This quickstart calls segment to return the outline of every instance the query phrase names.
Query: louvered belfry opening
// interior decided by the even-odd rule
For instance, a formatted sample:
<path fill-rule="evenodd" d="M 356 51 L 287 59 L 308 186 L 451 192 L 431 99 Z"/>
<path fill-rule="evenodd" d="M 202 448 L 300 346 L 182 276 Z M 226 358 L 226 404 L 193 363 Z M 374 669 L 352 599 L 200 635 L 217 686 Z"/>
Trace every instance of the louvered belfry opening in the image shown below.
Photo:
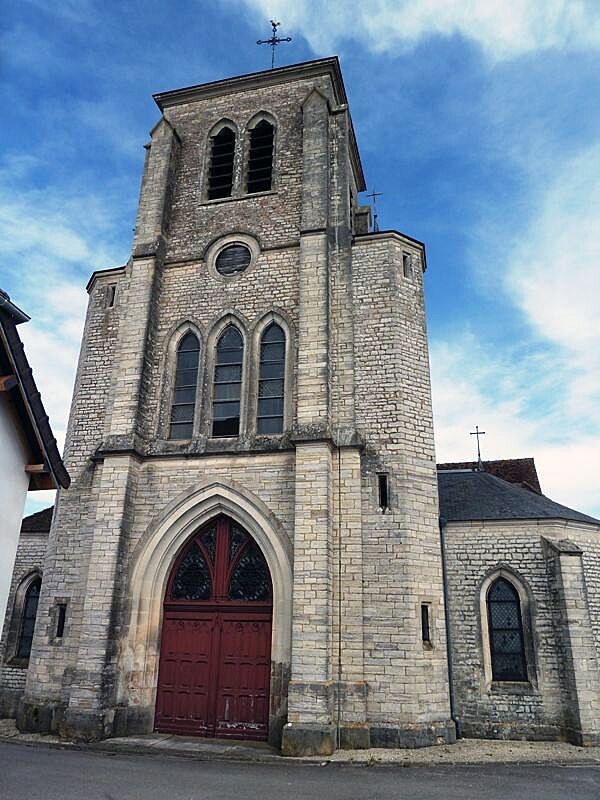
<path fill-rule="evenodd" d="M 224 127 L 220 132 L 211 138 L 211 159 L 208 184 L 208 200 L 229 197 L 232 193 L 235 145 L 235 132 L 228 127 Z"/>
<path fill-rule="evenodd" d="M 181 341 L 178 347 L 177 353 L 174 394 L 171 410 L 170 433 L 170 439 L 192 439 L 197 387 L 200 346 L 197 337 L 189 331 Z"/>
<path fill-rule="evenodd" d="M 277 434 L 283 432 L 284 396 L 285 360 L 285 335 L 281 327 L 273 322 L 265 331 L 261 340 L 257 427 L 257 433 L 262 434 Z"/>
<path fill-rule="evenodd" d="M 248 168 L 247 189 L 248 193 L 253 193 L 270 190 L 272 186 L 272 177 L 274 130 L 273 126 L 263 119 L 250 131 L 250 146 Z"/>
<path fill-rule="evenodd" d="M 217 344 L 216 353 L 214 381 L 213 414 L 212 437 L 219 437 L 238 436 L 240 424 L 240 408 L 243 356 L 243 340 L 241 335 L 235 327 L 230 324 L 221 335 Z"/>

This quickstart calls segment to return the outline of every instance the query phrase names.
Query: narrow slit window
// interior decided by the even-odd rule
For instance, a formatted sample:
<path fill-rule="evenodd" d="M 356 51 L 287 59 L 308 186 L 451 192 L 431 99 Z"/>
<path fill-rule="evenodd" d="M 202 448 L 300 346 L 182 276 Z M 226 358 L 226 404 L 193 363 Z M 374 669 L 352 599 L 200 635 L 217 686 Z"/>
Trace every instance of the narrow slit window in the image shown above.
<path fill-rule="evenodd" d="M 250 141 L 247 182 L 247 193 L 253 193 L 271 190 L 272 184 L 273 151 L 274 141 L 274 127 L 268 122 L 262 119 L 250 132 Z"/>
<path fill-rule="evenodd" d="M 235 132 L 228 127 L 224 127 L 220 132 L 211 138 L 211 156 L 208 183 L 208 200 L 229 197 L 232 195 L 235 148 Z"/>
<path fill-rule="evenodd" d="M 66 619 L 66 608 L 67 608 L 65 603 L 58 603 L 57 608 L 56 627 L 55 638 L 59 639 L 63 638 L 64 634 Z"/>
<path fill-rule="evenodd" d="M 279 325 L 272 323 L 264 332 L 261 339 L 260 360 L 260 369 L 258 391 L 257 433 L 266 435 L 283 433 L 284 411 L 285 355 L 285 333 Z"/>
<path fill-rule="evenodd" d="M 35 578 L 27 589 L 24 599 L 22 617 L 16 656 L 21 659 L 29 659 L 31 652 L 34 631 L 41 588 L 41 578 Z"/>
<path fill-rule="evenodd" d="M 421 628 L 422 642 L 425 644 L 431 644 L 430 615 L 430 608 L 428 604 L 424 603 L 425 604 L 421 604 Z"/>
<path fill-rule="evenodd" d="M 492 669 L 492 680 L 497 681 L 511 681 L 522 682 L 527 681 L 527 667 L 525 655 L 522 618 L 519 594 L 514 586 L 507 580 L 501 577 L 495 580 L 490 587 L 487 597 L 488 620 Z"/>
<path fill-rule="evenodd" d="M 387 473 L 381 473 L 377 475 L 378 481 L 378 494 L 379 506 L 382 511 L 389 509 L 389 498 L 388 477 Z"/>
<path fill-rule="evenodd" d="M 235 437 L 239 435 L 242 374 L 243 358 L 243 340 L 239 331 L 233 326 L 228 326 L 218 340 L 216 350 L 213 401 L 213 418 L 212 433 L 213 437 Z"/>
<path fill-rule="evenodd" d="M 411 278 L 412 276 L 412 261 L 410 253 L 403 253 L 403 271 L 404 277 Z"/>
<path fill-rule="evenodd" d="M 178 346 L 175 379 L 174 395 L 171 410 L 170 433 L 170 439 L 184 440 L 192 438 L 197 389 L 199 356 L 200 348 L 198 339 L 193 333 L 189 332 L 183 338 Z"/>
<path fill-rule="evenodd" d="M 116 296 L 116 284 L 112 284 L 107 286 L 106 293 L 106 308 L 113 308 L 115 304 Z"/>

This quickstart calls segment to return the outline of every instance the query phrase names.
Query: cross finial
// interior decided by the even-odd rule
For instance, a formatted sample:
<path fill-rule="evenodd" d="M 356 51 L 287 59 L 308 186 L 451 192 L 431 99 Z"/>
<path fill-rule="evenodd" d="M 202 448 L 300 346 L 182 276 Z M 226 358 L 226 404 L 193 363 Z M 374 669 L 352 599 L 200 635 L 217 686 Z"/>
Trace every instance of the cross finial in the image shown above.
<path fill-rule="evenodd" d="M 481 458 L 480 445 L 480 436 L 487 434 L 485 431 L 480 431 L 478 425 L 476 425 L 476 429 L 474 432 L 470 432 L 470 435 L 475 435 L 477 438 L 477 450 L 478 460 L 477 462 L 478 466 L 478 470 L 483 470 L 483 463 Z"/>
<path fill-rule="evenodd" d="M 374 189 L 371 193 L 365 196 L 373 199 L 373 232 L 379 232 L 378 215 L 376 204 L 376 197 L 380 196 L 384 193 L 380 192 L 376 192 Z"/>
<path fill-rule="evenodd" d="M 271 46 L 272 50 L 272 58 L 271 69 L 274 69 L 275 53 L 275 49 L 278 44 L 290 42 L 292 41 L 292 37 L 277 37 L 277 30 L 281 23 L 274 20 L 269 20 L 272 27 L 272 35 L 270 39 L 264 40 L 257 40 L 257 45 L 267 44 Z"/>

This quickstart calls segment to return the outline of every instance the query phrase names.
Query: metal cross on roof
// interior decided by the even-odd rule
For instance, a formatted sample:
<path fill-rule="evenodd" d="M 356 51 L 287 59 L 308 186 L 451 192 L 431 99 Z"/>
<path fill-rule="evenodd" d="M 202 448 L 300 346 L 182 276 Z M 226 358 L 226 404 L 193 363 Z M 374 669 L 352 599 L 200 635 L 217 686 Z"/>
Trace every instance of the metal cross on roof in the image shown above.
<path fill-rule="evenodd" d="M 470 432 L 470 435 L 475 435 L 477 438 L 477 444 L 478 464 L 478 468 L 481 469 L 482 465 L 481 455 L 480 448 L 480 436 L 486 434 L 486 431 L 480 431 L 477 424 L 475 432 Z"/>
<path fill-rule="evenodd" d="M 274 69 L 275 53 L 275 49 L 278 44 L 283 43 L 288 43 L 292 41 L 292 37 L 277 37 L 277 30 L 281 23 L 273 20 L 270 20 L 272 28 L 272 35 L 270 39 L 266 40 L 257 40 L 257 45 L 267 44 L 271 46 L 272 50 L 272 58 L 271 69 Z"/>
<path fill-rule="evenodd" d="M 378 215 L 376 204 L 376 197 L 384 195 L 382 192 L 377 192 L 374 190 L 370 193 L 365 196 L 373 199 L 373 232 L 379 232 Z"/>

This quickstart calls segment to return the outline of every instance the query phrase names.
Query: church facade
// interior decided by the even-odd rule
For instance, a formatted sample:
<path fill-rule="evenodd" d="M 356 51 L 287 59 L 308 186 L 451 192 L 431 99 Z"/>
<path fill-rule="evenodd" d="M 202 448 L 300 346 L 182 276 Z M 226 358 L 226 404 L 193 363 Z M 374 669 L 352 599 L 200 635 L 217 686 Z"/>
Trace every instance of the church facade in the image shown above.
<path fill-rule="evenodd" d="M 553 503 L 533 489 L 478 470 L 448 469 L 439 472 L 439 503 L 423 295 L 424 245 L 397 231 L 370 232 L 369 212 L 356 201 L 365 183 L 338 60 L 325 59 L 155 95 L 161 114 L 147 149 L 131 258 L 125 266 L 94 273 L 64 456 L 73 483 L 59 494 L 48 538 L 35 568 L 44 575 L 29 658 L 14 659 L 29 570 L 24 549 L 15 572 L 0 651 L 0 710 L 16 714 L 19 727 L 83 739 L 159 731 L 218 737 L 267 739 L 291 755 L 331 752 L 335 747 L 420 746 L 454 741 L 457 734 L 569 738 L 582 743 L 597 741 L 600 729 L 600 527 L 597 521 Z"/>

